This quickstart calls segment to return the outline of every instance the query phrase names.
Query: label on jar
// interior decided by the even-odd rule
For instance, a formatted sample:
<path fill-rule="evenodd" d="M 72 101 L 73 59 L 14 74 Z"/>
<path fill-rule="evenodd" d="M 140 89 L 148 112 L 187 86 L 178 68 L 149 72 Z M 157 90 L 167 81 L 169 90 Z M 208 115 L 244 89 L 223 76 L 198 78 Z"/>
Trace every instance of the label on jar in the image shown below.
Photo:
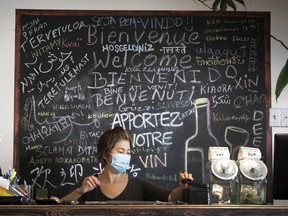
<path fill-rule="evenodd" d="M 241 146 L 243 147 L 240 147 L 238 155 L 238 160 L 245 159 L 256 159 L 260 160 L 261 158 L 261 152 L 259 148 L 247 147 Z"/>
<path fill-rule="evenodd" d="M 228 147 L 209 147 L 208 152 L 208 160 L 213 160 L 226 159 L 230 159 L 230 155 Z"/>

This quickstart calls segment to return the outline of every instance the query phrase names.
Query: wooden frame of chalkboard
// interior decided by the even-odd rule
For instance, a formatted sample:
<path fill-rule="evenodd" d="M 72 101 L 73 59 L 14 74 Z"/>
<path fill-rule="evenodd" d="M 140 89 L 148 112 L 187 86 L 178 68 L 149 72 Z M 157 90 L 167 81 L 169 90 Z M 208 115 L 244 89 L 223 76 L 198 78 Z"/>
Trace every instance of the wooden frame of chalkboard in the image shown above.
<path fill-rule="evenodd" d="M 203 182 L 207 178 L 205 164 L 207 160 L 207 147 L 212 146 L 228 147 L 232 158 L 236 160 L 239 146 L 259 147 L 268 169 L 268 202 L 272 201 L 272 190 L 271 134 L 267 117 L 271 103 L 270 62 L 270 12 L 219 12 L 197 11 L 157 11 L 25 10 L 16 10 L 15 84 L 14 153 L 14 166 L 20 175 L 35 187 L 48 188 L 50 195 L 61 196 L 80 182 L 84 176 L 101 172 L 104 167 L 96 161 L 97 141 L 102 132 L 117 126 L 121 126 L 129 130 L 133 139 L 133 145 L 131 167 L 127 172 L 133 176 L 143 177 L 168 188 L 174 188 L 178 183 L 178 171 L 185 170 L 192 172 L 195 179 Z"/>

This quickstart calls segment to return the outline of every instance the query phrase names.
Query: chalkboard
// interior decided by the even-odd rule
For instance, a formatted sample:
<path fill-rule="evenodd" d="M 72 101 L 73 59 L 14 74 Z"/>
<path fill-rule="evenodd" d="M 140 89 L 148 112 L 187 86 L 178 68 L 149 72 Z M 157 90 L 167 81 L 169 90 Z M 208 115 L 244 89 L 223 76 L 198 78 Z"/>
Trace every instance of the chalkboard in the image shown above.
<path fill-rule="evenodd" d="M 270 168 L 271 137 L 267 121 L 267 110 L 270 106 L 270 50 L 269 46 L 270 16 L 269 12 L 236 12 L 152 11 L 82 11 L 16 10 L 15 119 L 15 165 L 22 178 L 40 188 L 48 188 L 50 195 L 61 196 L 65 194 L 87 175 L 101 172 L 103 168 L 95 159 L 97 141 L 103 132 L 116 126 L 122 126 L 130 132 L 133 139 L 133 153 L 129 174 L 147 179 L 168 188 L 175 188 L 178 184 L 178 172 L 186 170 L 192 173 L 195 180 L 205 181 L 205 164 L 207 160 L 207 147 L 212 146 L 228 146 L 232 157 L 237 157 L 238 146 L 250 146 L 260 148 L 265 162 Z"/>

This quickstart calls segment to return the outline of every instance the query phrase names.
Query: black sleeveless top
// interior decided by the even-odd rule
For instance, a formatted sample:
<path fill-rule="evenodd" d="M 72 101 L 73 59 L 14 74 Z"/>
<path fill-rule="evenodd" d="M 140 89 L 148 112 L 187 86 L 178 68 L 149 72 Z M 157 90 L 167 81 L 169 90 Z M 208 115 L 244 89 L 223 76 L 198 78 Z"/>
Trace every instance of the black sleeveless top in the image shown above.
<path fill-rule="evenodd" d="M 123 192 L 113 199 L 110 198 L 104 195 L 101 190 L 100 187 L 97 187 L 93 190 L 86 193 L 80 197 L 78 201 L 111 201 L 115 200 L 120 201 L 161 201 L 166 202 L 168 201 L 168 197 L 171 191 L 170 189 L 167 189 L 154 184 L 151 182 L 140 178 L 134 177 L 130 177 L 129 175 L 128 183 L 126 187 L 123 191 Z"/>

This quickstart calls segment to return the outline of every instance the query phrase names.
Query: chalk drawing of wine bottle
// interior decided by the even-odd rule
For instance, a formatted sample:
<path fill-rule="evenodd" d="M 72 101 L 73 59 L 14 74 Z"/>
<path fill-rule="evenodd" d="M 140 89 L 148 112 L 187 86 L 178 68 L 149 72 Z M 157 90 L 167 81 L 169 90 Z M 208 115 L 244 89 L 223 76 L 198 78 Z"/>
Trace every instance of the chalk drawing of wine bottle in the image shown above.
<path fill-rule="evenodd" d="M 200 181 L 205 182 L 205 166 L 208 159 L 208 148 L 211 146 L 219 146 L 218 141 L 214 135 L 211 129 L 210 108 L 210 102 L 208 98 L 197 98 L 194 103 L 195 111 L 195 133 L 185 141 L 185 152 L 184 171 L 192 173 L 194 179 Z"/>

